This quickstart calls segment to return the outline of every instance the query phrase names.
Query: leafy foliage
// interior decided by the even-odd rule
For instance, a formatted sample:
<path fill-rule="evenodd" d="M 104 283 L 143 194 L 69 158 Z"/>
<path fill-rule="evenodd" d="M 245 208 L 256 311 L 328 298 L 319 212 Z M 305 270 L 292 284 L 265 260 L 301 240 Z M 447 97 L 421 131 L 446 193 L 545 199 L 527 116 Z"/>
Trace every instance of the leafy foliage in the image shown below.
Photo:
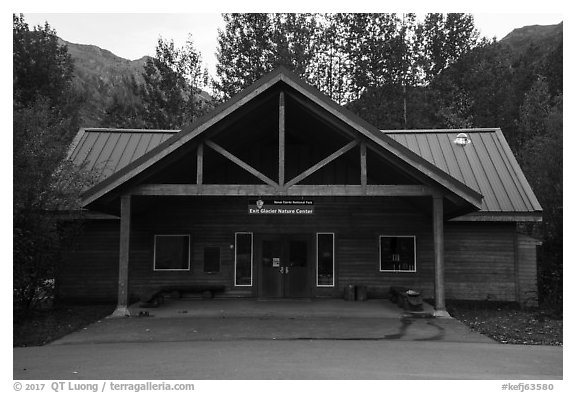
<path fill-rule="evenodd" d="M 83 183 L 83 173 L 64 161 L 67 147 L 77 129 L 77 117 L 75 111 L 74 94 L 71 90 L 72 64 L 65 47 L 58 46 L 55 31 L 47 24 L 43 27 L 35 27 L 31 32 L 22 15 L 13 17 L 14 56 L 13 165 L 14 182 L 13 186 L 14 264 L 14 299 L 15 309 L 29 308 L 41 293 L 47 294 L 53 286 L 55 263 L 68 235 L 67 231 L 60 230 L 58 220 L 47 212 L 62 208 L 77 207 L 75 203 Z"/>
<path fill-rule="evenodd" d="M 281 65 L 286 66 L 301 75 L 306 75 L 308 65 L 317 49 L 316 42 L 317 24 L 315 16 L 306 14 L 273 14 L 252 13 L 248 14 L 222 14 L 226 25 L 224 30 L 219 30 L 217 56 L 218 61 L 216 71 L 218 80 L 213 81 L 214 90 L 220 99 L 227 99 L 252 84 L 266 73 Z"/>
<path fill-rule="evenodd" d="M 15 94 L 14 98 L 15 104 L 19 107 L 24 107 L 33 103 L 40 97 L 46 99 L 51 107 L 62 105 L 67 92 L 70 86 L 73 68 L 72 62 L 66 48 L 59 45 L 56 33 L 47 23 L 42 27 L 36 25 L 31 32 L 28 25 L 25 21 L 23 15 L 13 15 L 13 86 Z"/>
<path fill-rule="evenodd" d="M 102 125 L 103 127 L 120 128 L 131 128 L 135 129 L 147 127 L 143 117 L 144 109 L 142 101 L 142 88 L 133 75 L 131 76 L 122 78 L 124 82 L 112 92 L 112 102 L 105 108 L 105 116 Z"/>
<path fill-rule="evenodd" d="M 540 254 L 539 275 L 539 282 L 540 298 L 550 307 L 561 312 L 562 308 L 562 300 L 563 220 L 563 209 L 562 205 L 563 187 L 562 176 L 563 172 L 562 161 L 563 122 L 562 117 L 563 110 L 562 95 L 557 97 L 551 102 L 546 81 L 539 78 L 527 94 L 520 111 L 520 126 L 523 132 L 522 142 L 519 158 L 526 175 L 543 208 L 543 222 L 539 225 L 527 227 L 527 232 L 543 239 L 543 246 Z"/>
<path fill-rule="evenodd" d="M 145 123 L 149 128 L 177 129 L 192 122 L 206 111 L 206 104 L 199 96 L 203 86 L 207 84 L 208 75 L 206 69 L 202 69 L 201 55 L 194 47 L 190 36 L 184 48 L 175 48 L 173 41 L 166 41 L 160 38 L 156 48 L 156 57 L 148 59 L 144 68 L 144 87 L 142 97 Z"/>

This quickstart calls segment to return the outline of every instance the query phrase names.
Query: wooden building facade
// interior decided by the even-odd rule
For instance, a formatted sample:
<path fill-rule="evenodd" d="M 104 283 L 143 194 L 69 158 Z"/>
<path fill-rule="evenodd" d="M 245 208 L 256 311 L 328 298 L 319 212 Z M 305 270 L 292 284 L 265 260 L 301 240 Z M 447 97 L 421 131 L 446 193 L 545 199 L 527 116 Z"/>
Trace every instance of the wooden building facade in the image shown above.
<path fill-rule="evenodd" d="M 437 315 L 445 315 L 444 298 L 506 300 L 524 302 L 534 298 L 536 287 L 535 241 L 516 233 L 516 222 L 541 219 L 541 208 L 499 129 L 390 131 L 378 130 L 310 87 L 282 67 L 268 75 L 184 131 L 82 129 L 70 148 L 69 159 L 100 176 L 100 181 L 82 196 L 88 219 L 76 248 L 68 254 L 58 272 L 57 291 L 60 298 L 92 300 L 118 299 L 117 315 L 126 315 L 129 302 L 160 288 L 223 288 L 217 296 L 233 297 L 286 298 L 340 297 L 348 284 L 367 286 L 370 297 L 385 297 L 392 285 L 422 290 L 424 297 L 435 298 Z"/>

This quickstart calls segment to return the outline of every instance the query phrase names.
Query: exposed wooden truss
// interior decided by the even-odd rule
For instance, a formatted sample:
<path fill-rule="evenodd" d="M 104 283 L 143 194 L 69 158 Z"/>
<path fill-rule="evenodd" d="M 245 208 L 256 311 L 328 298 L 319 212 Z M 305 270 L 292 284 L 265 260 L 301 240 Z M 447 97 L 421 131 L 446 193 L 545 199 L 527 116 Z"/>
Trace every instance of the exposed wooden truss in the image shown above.
<path fill-rule="evenodd" d="M 367 145 L 366 141 L 356 137 L 337 150 L 288 181 L 285 178 L 286 130 L 285 125 L 286 121 L 285 92 L 281 91 L 278 98 L 278 182 L 273 180 L 220 145 L 209 139 L 200 142 L 197 147 L 196 152 L 197 163 L 196 168 L 196 184 L 145 184 L 137 186 L 129 192 L 133 195 L 169 196 L 191 196 L 195 195 L 216 196 L 256 196 L 275 195 L 298 196 L 432 196 L 432 191 L 431 187 L 420 185 L 368 185 L 367 150 Z M 305 179 L 322 168 L 336 160 L 357 146 L 360 146 L 360 185 L 305 185 L 299 184 Z M 213 150 L 262 181 L 265 184 L 204 184 L 204 168 L 205 146 Z"/>
<path fill-rule="evenodd" d="M 287 183 L 286 182 L 286 187 L 291 187 L 297 184 L 312 174 L 333 161 L 347 152 L 356 146 L 359 143 L 355 140 L 350 142 L 329 156 L 320 161 L 300 174 L 295 177 Z"/>
<path fill-rule="evenodd" d="M 279 184 L 272 180 L 262 173 L 243 161 L 239 158 L 226 150 L 222 147 L 215 143 L 211 141 L 206 141 L 205 144 L 231 161 L 247 171 L 267 184 L 273 186 L 277 186 Z"/>

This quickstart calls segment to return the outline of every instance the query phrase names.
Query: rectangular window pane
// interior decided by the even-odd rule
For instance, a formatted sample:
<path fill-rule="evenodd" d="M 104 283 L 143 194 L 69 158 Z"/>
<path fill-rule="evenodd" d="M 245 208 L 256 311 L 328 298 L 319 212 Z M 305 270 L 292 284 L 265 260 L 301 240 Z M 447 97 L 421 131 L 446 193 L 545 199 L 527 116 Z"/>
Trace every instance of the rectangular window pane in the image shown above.
<path fill-rule="evenodd" d="M 204 272 L 209 273 L 216 273 L 220 271 L 220 247 L 204 247 Z"/>
<path fill-rule="evenodd" d="M 331 287 L 334 286 L 334 233 L 317 233 L 317 286 L 327 286 Z"/>
<path fill-rule="evenodd" d="M 190 240 L 189 235 L 156 235 L 155 238 L 154 265 L 154 270 L 189 270 L 189 260 Z"/>
<path fill-rule="evenodd" d="M 252 247 L 252 233 L 235 233 L 235 286 L 252 286 L 252 256 L 253 252 Z"/>
<path fill-rule="evenodd" d="M 390 236 L 380 236 L 380 271 L 416 271 L 415 244 L 415 237 L 413 236 L 398 237 Z"/>

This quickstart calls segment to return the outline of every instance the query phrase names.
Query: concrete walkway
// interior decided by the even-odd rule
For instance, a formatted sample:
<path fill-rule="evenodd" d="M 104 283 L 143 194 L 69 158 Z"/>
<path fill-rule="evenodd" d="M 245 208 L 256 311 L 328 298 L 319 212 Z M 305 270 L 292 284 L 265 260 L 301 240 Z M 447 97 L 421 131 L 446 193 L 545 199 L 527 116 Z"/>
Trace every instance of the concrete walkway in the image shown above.
<path fill-rule="evenodd" d="M 336 299 L 307 301 L 261 301 L 250 299 L 201 300 L 187 299 L 183 300 L 170 300 L 160 307 L 152 309 L 142 309 L 135 306 L 131 307 L 132 318 L 105 319 L 55 341 L 52 345 L 142 342 L 261 340 L 383 340 L 472 342 L 495 343 L 491 339 L 472 331 L 455 319 L 442 319 L 426 317 L 434 310 L 428 305 L 424 312 L 409 314 L 386 300 L 372 300 L 365 302 L 348 302 Z M 139 312 L 148 312 L 150 316 L 138 318 Z"/>

